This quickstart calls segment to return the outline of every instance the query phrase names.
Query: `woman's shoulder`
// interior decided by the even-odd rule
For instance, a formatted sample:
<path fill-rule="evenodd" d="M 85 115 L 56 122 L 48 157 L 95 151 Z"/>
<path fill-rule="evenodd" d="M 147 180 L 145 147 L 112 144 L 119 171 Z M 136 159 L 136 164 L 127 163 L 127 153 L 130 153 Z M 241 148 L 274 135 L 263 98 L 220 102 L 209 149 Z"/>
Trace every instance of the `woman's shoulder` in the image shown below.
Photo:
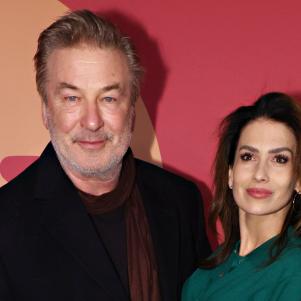
<path fill-rule="evenodd" d="M 197 268 L 194 272 L 186 281 L 184 285 L 184 286 L 188 286 L 192 287 L 196 284 L 202 283 L 206 282 L 203 280 L 207 279 L 208 275 L 209 275 L 211 270 L 204 269 L 200 268 Z"/>
<path fill-rule="evenodd" d="M 300 264 L 301 266 L 301 238 L 299 237 L 292 237 L 294 238 L 290 238 L 288 243 L 286 247 L 283 251 L 283 253 L 280 257 L 279 260 L 282 261 L 284 260 L 288 262 L 289 263 Z"/>
<path fill-rule="evenodd" d="M 289 229 L 288 240 L 287 246 L 286 247 L 284 251 L 284 255 L 288 254 L 288 255 L 296 257 L 301 257 L 301 237 L 297 235 L 293 229 Z"/>
<path fill-rule="evenodd" d="M 191 300 L 193 300 L 194 296 L 198 296 L 200 291 L 204 290 L 204 286 L 205 288 L 207 284 L 208 279 L 209 281 L 208 275 L 211 271 L 209 270 L 199 268 L 194 271 L 194 272 L 186 281 L 184 284 L 182 291 L 182 301 Z"/>
<path fill-rule="evenodd" d="M 286 273 L 282 275 L 285 276 L 290 276 L 286 274 L 288 274 L 292 275 L 297 273 L 297 274 L 301 275 L 301 238 L 296 236 L 290 236 L 289 239 L 287 246 L 285 248 L 277 259 L 275 263 L 275 267 L 277 266 L 281 268 Z"/>

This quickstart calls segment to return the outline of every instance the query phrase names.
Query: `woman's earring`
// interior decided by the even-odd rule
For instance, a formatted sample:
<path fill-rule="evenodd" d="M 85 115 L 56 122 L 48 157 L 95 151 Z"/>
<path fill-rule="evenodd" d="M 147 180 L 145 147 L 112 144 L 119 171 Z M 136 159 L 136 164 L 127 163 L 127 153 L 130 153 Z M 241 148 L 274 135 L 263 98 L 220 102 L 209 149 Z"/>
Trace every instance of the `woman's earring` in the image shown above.
<path fill-rule="evenodd" d="M 292 204 L 292 205 L 294 209 L 295 202 L 297 197 L 299 197 L 301 193 L 300 191 L 296 191 L 296 192 L 293 199 Z"/>

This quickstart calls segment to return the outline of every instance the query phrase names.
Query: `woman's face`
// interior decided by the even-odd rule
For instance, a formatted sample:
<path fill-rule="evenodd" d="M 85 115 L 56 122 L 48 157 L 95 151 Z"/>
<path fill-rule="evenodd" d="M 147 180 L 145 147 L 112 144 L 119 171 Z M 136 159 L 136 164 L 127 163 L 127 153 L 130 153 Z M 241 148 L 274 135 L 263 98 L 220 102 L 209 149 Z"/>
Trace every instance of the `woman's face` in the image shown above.
<path fill-rule="evenodd" d="M 299 192 L 299 183 L 297 183 L 294 174 L 294 165 L 297 145 L 295 137 L 293 133 L 285 124 L 267 119 L 258 119 L 248 124 L 242 131 L 238 143 L 233 167 L 229 169 L 229 187 L 232 187 L 234 199 L 241 211 L 251 215 L 272 215 L 276 214 L 285 217 L 292 201 L 292 195 L 295 188 Z"/>

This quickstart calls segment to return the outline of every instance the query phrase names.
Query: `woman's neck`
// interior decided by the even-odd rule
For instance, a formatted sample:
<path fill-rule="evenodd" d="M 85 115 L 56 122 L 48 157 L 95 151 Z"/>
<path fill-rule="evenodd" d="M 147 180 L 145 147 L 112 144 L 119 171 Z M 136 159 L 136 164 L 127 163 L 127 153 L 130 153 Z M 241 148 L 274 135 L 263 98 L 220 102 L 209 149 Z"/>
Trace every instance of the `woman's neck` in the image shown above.
<path fill-rule="evenodd" d="M 267 215 L 252 215 L 240 210 L 239 213 L 240 235 L 240 244 L 239 255 L 244 256 L 248 254 L 265 242 L 273 237 L 277 235 L 281 232 L 282 228 L 287 212 L 277 212 L 273 214 Z"/>

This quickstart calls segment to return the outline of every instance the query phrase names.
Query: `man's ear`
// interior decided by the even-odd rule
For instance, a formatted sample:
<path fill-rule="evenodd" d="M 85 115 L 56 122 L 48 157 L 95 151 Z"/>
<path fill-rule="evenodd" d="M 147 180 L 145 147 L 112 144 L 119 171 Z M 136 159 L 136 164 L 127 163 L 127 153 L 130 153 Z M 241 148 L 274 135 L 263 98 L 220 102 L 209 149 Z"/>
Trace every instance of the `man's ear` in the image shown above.
<path fill-rule="evenodd" d="M 42 120 L 44 125 L 47 130 L 49 129 L 48 126 L 47 109 L 48 111 L 47 105 L 43 99 L 41 103 L 41 108 Z"/>
<path fill-rule="evenodd" d="M 228 185 L 231 190 L 233 187 L 233 171 L 232 167 L 229 166 L 228 173 Z"/>

